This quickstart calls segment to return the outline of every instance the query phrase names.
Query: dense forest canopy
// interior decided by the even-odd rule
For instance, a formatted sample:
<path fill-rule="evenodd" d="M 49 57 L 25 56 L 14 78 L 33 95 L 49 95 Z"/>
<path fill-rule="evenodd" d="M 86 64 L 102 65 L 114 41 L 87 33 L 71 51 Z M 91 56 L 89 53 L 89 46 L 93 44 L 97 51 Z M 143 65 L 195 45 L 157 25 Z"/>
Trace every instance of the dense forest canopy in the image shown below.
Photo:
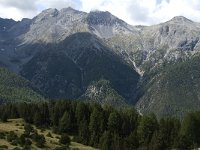
<path fill-rule="evenodd" d="M 128 108 L 120 110 L 117 110 L 109 106 L 105 106 L 103 107 L 95 103 L 86 103 L 78 101 L 52 101 L 48 103 L 41 103 L 37 104 L 33 103 L 28 103 L 8 104 L 0 106 L 0 114 L 1 121 L 5 121 L 9 118 L 23 118 L 28 123 L 36 125 L 38 127 L 51 128 L 55 133 L 64 134 L 66 133 L 74 136 L 74 140 L 78 142 L 105 150 L 118 150 L 125 149 L 129 150 L 138 149 L 154 150 L 175 149 L 192 149 L 200 146 L 200 111 L 188 113 L 181 121 L 175 118 L 163 118 L 158 120 L 154 114 L 145 115 L 143 116 L 139 115 L 134 108 Z"/>

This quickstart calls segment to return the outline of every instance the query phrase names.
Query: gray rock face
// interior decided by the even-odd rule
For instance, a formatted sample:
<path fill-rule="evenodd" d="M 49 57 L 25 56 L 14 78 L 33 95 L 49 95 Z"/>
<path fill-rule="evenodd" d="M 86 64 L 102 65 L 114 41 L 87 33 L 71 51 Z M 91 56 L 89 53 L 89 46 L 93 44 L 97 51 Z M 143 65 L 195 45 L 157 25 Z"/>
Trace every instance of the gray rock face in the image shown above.
<path fill-rule="evenodd" d="M 100 38 L 104 38 L 108 39 L 111 38 L 116 35 L 121 34 L 130 34 L 134 32 L 137 32 L 137 30 L 133 27 L 129 25 L 123 21 L 118 18 L 114 16 L 108 12 L 94 11 L 95 12 L 90 12 L 87 17 L 87 23 L 89 28 L 89 32 L 93 33 L 100 37 Z"/>
<path fill-rule="evenodd" d="M 151 47 L 156 49 L 160 47 L 165 45 L 169 47 L 169 49 L 174 49 L 187 50 L 184 46 L 195 41 L 196 41 L 194 47 L 191 49 L 188 50 L 193 50 L 198 41 L 198 39 L 200 31 L 200 24 L 196 23 L 193 22 L 182 17 L 176 17 L 171 20 L 165 23 L 149 27 L 144 28 L 143 32 L 142 30 L 144 41 L 150 41 Z M 146 48 L 148 49 L 150 45 L 146 44 L 144 48 Z"/>
<path fill-rule="evenodd" d="M 59 11 L 56 9 L 49 9 L 44 11 L 34 18 L 32 23 L 29 28 L 29 31 L 23 34 L 19 37 L 26 44 L 42 42 L 45 43 L 50 43 L 59 42 L 63 40 L 68 36 L 74 33 L 81 32 L 85 31 L 84 19 L 86 16 L 86 14 L 82 12 L 77 11 L 70 8 L 66 8 L 68 9 L 61 9 L 63 10 Z"/>
<path fill-rule="evenodd" d="M 104 40 L 108 47 L 112 48 L 116 53 L 120 55 L 128 62 L 142 75 L 146 70 L 166 61 L 175 61 L 181 58 L 186 58 L 197 53 L 199 48 L 200 28 L 200 24 L 187 19 L 181 16 L 175 17 L 167 22 L 151 26 L 131 26 L 108 12 L 95 11 L 93 12 L 87 13 L 75 10 L 69 7 L 61 10 L 53 9 L 49 9 L 45 10 L 32 19 L 24 19 L 20 22 L 12 24 L 12 26 L 8 28 L 6 32 L 10 35 L 11 39 L 0 43 L 2 51 L 0 55 L 6 59 L 3 63 L 8 64 L 17 71 L 21 68 L 9 61 L 12 59 L 26 59 L 33 56 L 27 55 L 26 51 L 20 50 L 26 45 L 42 43 L 58 43 L 62 41 L 70 35 L 80 32 L 89 32 L 96 35 Z M 24 61 L 20 61 L 19 65 L 23 65 Z M 149 68 L 145 67 L 149 66 Z"/>
<path fill-rule="evenodd" d="M 123 55 L 126 60 L 133 64 L 138 71 L 141 75 L 145 72 L 164 62 L 175 62 L 180 59 L 185 59 L 199 52 L 200 25 L 199 23 L 193 22 L 183 17 L 176 17 L 171 20 L 167 22 L 156 25 L 150 26 L 135 26 L 136 29 L 138 29 L 138 32 L 127 34 L 123 34 L 116 36 L 114 36 L 106 41 L 115 51 Z"/>
<path fill-rule="evenodd" d="M 87 13 L 75 10 L 69 7 L 70 8 L 65 8 L 59 11 L 56 9 L 49 9 L 45 10 L 38 15 L 32 19 L 24 19 L 20 22 L 14 23 L 13 25 L 6 29 L 6 36 L 1 32 L 2 39 L 0 43 L 0 49 L 1 47 L 0 56 L 2 64 L 7 64 L 8 68 L 15 72 L 20 72 L 21 66 L 30 60 L 36 52 L 37 52 L 38 48 L 29 47 L 28 45 L 48 44 L 53 43 L 58 43 L 62 41 L 70 35 L 81 32 L 89 32 L 96 35 L 101 38 L 107 38 L 105 39 L 111 38 L 120 34 L 128 34 L 133 32 L 137 32 L 135 28 L 127 24 L 123 21 L 114 16 L 108 12 L 92 12 L 88 14 Z M 11 37 L 8 39 L 4 38 L 6 37 Z M 14 62 L 13 64 L 13 60 L 17 60 Z"/>
<path fill-rule="evenodd" d="M 23 34 L 19 37 L 24 43 L 31 43 L 44 42 L 46 43 L 59 42 L 63 40 L 68 36 L 75 33 L 80 32 L 90 32 L 95 34 L 103 38 L 109 38 L 119 33 L 129 33 L 133 32 L 134 28 L 127 24 L 123 21 L 114 16 L 108 12 L 103 12 L 97 11 L 88 13 L 78 11 L 71 8 L 65 8 L 59 11 L 56 9 L 48 9 L 44 11 L 34 18 L 33 19 L 32 23 L 30 24 L 29 31 Z"/>
<path fill-rule="evenodd" d="M 94 101 L 97 102 L 102 105 L 110 105 L 116 107 L 116 108 L 119 107 L 119 108 L 124 107 L 126 106 L 125 99 L 122 97 L 114 90 L 109 82 L 110 81 L 104 80 L 100 80 L 100 81 L 92 83 L 93 84 L 89 85 L 85 93 L 81 98 L 84 99 L 86 99 L 90 101 Z"/>

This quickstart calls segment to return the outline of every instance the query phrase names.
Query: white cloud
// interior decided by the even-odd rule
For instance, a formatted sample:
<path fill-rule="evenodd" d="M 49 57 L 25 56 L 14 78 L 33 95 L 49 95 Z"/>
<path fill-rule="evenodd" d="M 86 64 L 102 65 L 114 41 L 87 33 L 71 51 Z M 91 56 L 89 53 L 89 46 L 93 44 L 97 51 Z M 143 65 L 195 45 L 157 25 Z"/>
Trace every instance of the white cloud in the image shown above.
<path fill-rule="evenodd" d="M 33 0 L 0 0 L 0 17 L 9 18 L 13 18 L 17 20 L 22 19 L 20 18 L 27 17 L 31 18 L 44 9 L 51 8 L 55 8 L 59 9 L 70 6 L 77 9 L 88 12 L 92 10 L 96 10 L 96 9 L 104 11 L 108 11 L 131 24 L 140 24 L 149 25 L 166 21 L 176 16 L 182 15 L 190 19 L 195 21 L 200 22 L 200 0 Z"/>
<path fill-rule="evenodd" d="M 32 2 L 32 0 L 19 0 L 21 1 L 13 0 L 0 0 L 0 17 L 7 18 L 12 18 L 16 20 L 19 20 L 24 17 L 28 17 L 32 16 L 37 12 L 37 8 L 35 4 L 35 3 Z"/>
<path fill-rule="evenodd" d="M 80 7 L 79 1 L 77 0 L 36 0 L 37 2 L 35 3 L 39 6 L 44 6 L 42 7 L 46 9 L 49 8 L 55 8 L 60 9 L 65 8 L 70 6 L 71 7 L 76 8 L 74 9 L 79 9 Z"/>
<path fill-rule="evenodd" d="M 39 13 L 44 9 L 53 8 L 62 9 L 60 8 L 72 7 L 76 9 L 79 9 L 81 5 L 80 6 L 79 0 L 0 0 L 0 17 L 5 18 L 12 18 L 16 20 L 20 20 L 23 18 L 31 18 L 38 14 Z"/>
<path fill-rule="evenodd" d="M 200 1 L 198 0 L 170 0 L 169 2 L 165 1 L 164 1 L 157 7 L 156 11 L 151 13 L 152 14 L 152 18 L 156 18 L 155 19 L 163 22 L 164 21 L 168 20 L 173 17 L 176 16 L 184 16 L 190 19 L 195 21 L 200 22 Z"/>
<path fill-rule="evenodd" d="M 94 9 L 107 10 L 114 14 L 115 15 L 131 24 L 140 24 L 149 25 L 166 21 L 174 17 L 175 16 L 179 16 L 181 15 L 193 20 L 196 21 L 200 22 L 200 1 L 198 0 L 108 0 L 110 1 L 102 0 L 81 0 L 82 2 L 82 10 L 87 11 Z"/>

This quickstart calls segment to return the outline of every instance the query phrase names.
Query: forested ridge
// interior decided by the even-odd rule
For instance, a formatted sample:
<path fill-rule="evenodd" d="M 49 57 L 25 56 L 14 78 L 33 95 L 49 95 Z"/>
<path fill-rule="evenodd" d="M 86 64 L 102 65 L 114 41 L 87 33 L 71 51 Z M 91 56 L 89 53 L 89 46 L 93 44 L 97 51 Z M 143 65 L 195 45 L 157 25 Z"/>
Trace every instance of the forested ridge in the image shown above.
<path fill-rule="evenodd" d="M 11 72 L 4 68 L 0 68 L 0 104 L 4 103 L 25 102 L 40 102 L 45 101 L 45 98 L 40 94 L 36 88 L 33 88 L 32 84 L 29 81 L 22 77 Z"/>
<path fill-rule="evenodd" d="M 153 150 L 176 149 L 192 149 L 200 146 L 200 111 L 188 113 L 181 121 L 175 118 L 163 118 L 158 120 L 154 114 L 151 114 L 143 116 L 139 115 L 134 108 L 128 108 L 120 110 L 117 110 L 109 106 L 105 106 L 103 107 L 98 104 L 92 103 L 86 103 L 78 101 L 52 101 L 48 103 L 41 103 L 37 104 L 33 103 L 28 103 L 8 104 L 0 106 L 1 121 L 7 121 L 7 119 L 22 118 L 28 123 L 33 124 L 41 128 L 50 128 L 54 132 L 60 134 L 66 133 L 74 137 L 72 140 L 104 150 L 119 150 L 124 149 L 131 150 L 138 149 Z"/>

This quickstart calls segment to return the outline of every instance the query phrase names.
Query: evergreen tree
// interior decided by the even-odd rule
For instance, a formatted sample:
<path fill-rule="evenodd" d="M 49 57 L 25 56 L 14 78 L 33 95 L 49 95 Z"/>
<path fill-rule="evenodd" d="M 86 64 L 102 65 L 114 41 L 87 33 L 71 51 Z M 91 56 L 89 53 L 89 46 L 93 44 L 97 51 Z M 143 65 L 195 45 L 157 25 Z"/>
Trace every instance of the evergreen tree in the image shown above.
<path fill-rule="evenodd" d="M 15 105 L 11 104 L 9 105 L 10 109 L 9 107 L 10 116 L 9 114 L 10 118 L 19 118 L 19 114 L 17 109 Z"/>
<path fill-rule="evenodd" d="M 101 137 L 100 139 L 100 143 L 99 146 L 101 150 L 110 150 L 113 148 L 111 147 L 112 141 L 112 136 L 110 132 L 109 131 L 105 131 Z"/>
<path fill-rule="evenodd" d="M 114 133 L 113 135 L 112 133 L 112 140 L 111 149 L 114 150 L 120 150 L 124 149 L 124 144 L 122 139 L 118 134 Z"/>
<path fill-rule="evenodd" d="M 176 124 L 177 126 L 176 122 L 177 123 L 176 119 L 170 118 L 164 118 L 166 119 L 161 119 L 160 122 L 159 127 L 159 131 L 154 132 L 154 135 L 151 141 L 151 149 L 156 149 L 154 150 L 158 149 L 157 150 L 161 149 L 165 150 L 174 148 L 175 144 L 175 143 L 178 138 L 179 129 L 177 129 Z"/>
<path fill-rule="evenodd" d="M 126 138 L 124 142 L 124 146 L 126 150 L 135 150 L 139 147 L 139 143 L 137 133 L 137 131 L 132 131 L 134 132 L 130 132 L 132 133 Z"/>
<path fill-rule="evenodd" d="M 180 139 L 180 143 L 183 144 L 185 142 L 186 149 L 187 148 L 196 148 L 200 146 L 200 127 L 199 129 L 200 125 L 200 115 L 199 117 L 200 113 L 198 112 L 194 113 L 189 113 L 185 118 L 182 124 Z"/>
<path fill-rule="evenodd" d="M 24 134 L 23 134 L 19 137 L 18 141 L 19 139 L 19 143 L 21 146 L 25 145 L 26 139 Z"/>
<path fill-rule="evenodd" d="M 141 119 L 140 124 L 139 122 L 138 133 L 140 147 L 141 146 L 145 148 L 148 148 L 149 144 L 151 141 L 152 137 L 154 133 L 154 132 L 158 130 L 158 123 L 156 118 L 154 114 L 152 114 L 148 116 L 143 116 Z"/>
<path fill-rule="evenodd" d="M 126 109 L 120 112 L 121 120 L 121 136 L 125 138 L 131 134 L 129 133 L 136 131 L 138 126 L 138 114 L 134 108 L 129 108 L 131 109 Z"/>
<path fill-rule="evenodd" d="M 90 118 L 89 129 L 91 136 L 90 145 L 95 146 L 97 147 L 99 143 L 99 140 L 105 129 L 105 122 L 104 118 L 105 120 L 103 113 L 103 111 L 99 106 L 94 108 L 92 113 L 91 114 Z"/>
<path fill-rule="evenodd" d="M 43 124 L 42 116 L 39 110 L 37 111 L 36 112 L 34 116 L 34 119 L 33 120 L 35 125 L 38 127 L 42 126 Z"/>
<path fill-rule="evenodd" d="M 3 122 L 7 122 L 8 118 L 7 112 L 3 112 L 1 115 L 1 121 Z"/>
<path fill-rule="evenodd" d="M 44 146 L 46 141 L 44 135 L 37 135 L 36 142 L 36 146 L 39 148 L 43 148 Z"/>
<path fill-rule="evenodd" d="M 62 132 L 66 133 L 69 132 L 67 133 L 71 132 L 71 119 L 69 114 L 66 110 L 65 112 L 60 120 L 59 125 L 60 131 L 62 134 Z"/>
<path fill-rule="evenodd" d="M 57 103 L 56 102 L 51 110 L 51 121 L 53 125 L 54 126 L 58 126 L 59 125 L 59 121 L 62 116 L 61 114 L 60 116 L 60 111 L 59 107 Z"/>
<path fill-rule="evenodd" d="M 24 135 L 27 137 L 29 137 L 32 131 L 33 132 L 34 131 L 33 127 L 28 123 L 27 122 L 24 126 Z"/>
<path fill-rule="evenodd" d="M 45 103 L 43 104 L 39 107 L 40 109 L 41 117 L 42 119 L 41 118 L 42 121 L 44 126 L 48 126 L 50 122 L 50 118 L 48 105 L 49 104 Z"/>
<path fill-rule="evenodd" d="M 111 113 L 108 119 L 108 130 L 113 133 L 120 133 L 121 129 L 121 118 L 118 112 L 115 111 Z"/>
<path fill-rule="evenodd" d="M 87 121 L 81 121 L 79 124 L 78 137 L 80 142 L 87 145 L 89 144 L 90 136 L 90 134 Z"/>
<path fill-rule="evenodd" d="M 65 145 L 69 145 L 71 141 L 69 136 L 65 133 L 63 135 L 62 133 L 60 140 L 59 141 L 60 143 Z"/>
<path fill-rule="evenodd" d="M 80 101 L 77 105 L 76 109 L 75 116 L 77 120 L 77 122 L 78 124 L 84 120 L 85 121 L 89 121 L 90 113 L 90 111 L 88 107 L 85 103 L 81 102 Z"/>

